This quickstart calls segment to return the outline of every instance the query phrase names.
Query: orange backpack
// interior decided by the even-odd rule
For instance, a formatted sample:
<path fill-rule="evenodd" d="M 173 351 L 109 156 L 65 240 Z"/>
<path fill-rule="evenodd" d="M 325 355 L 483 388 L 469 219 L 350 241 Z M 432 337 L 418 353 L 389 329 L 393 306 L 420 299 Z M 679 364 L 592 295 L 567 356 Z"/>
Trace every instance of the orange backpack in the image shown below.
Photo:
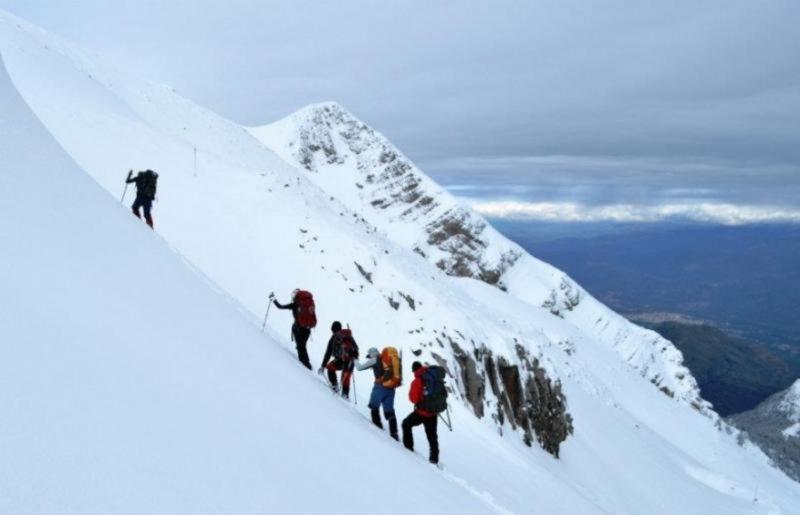
<path fill-rule="evenodd" d="M 381 360 L 384 372 L 381 383 L 384 387 L 391 388 L 396 388 L 402 384 L 402 356 L 395 347 L 385 347 L 381 353 Z"/>

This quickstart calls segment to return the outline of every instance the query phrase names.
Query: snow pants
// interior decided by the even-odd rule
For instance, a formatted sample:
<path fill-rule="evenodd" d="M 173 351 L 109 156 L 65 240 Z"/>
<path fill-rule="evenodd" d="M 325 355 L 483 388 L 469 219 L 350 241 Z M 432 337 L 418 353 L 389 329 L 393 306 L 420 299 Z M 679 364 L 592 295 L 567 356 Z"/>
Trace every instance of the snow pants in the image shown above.
<path fill-rule="evenodd" d="M 349 398 L 350 381 L 352 376 L 354 363 L 351 361 L 331 360 L 326 366 L 329 381 L 335 389 L 337 386 L 337 382 L 336 371 L 342 370 L 342 376 L 341 380 L 342 384 L 342 396 Z"/>
<path fill-rule="evenodd" d="M 307 343 L 311 333 L 310 329 L 302 327 L 295 322 L 292 327 L 292 334 L 296 347 L 299 361 L 307 368 L 310 370 L 312 369 L 307 350 Z"/>
<path fill-rule="evenodd" d="M 412 451 L 414 450 L 414 443 L 413 439 L 412 428 L 421 424 L 424 425 L 425 432 L 429 443 L 429 461 L 434 464 L 438 463 L 439 455 L 439 450 L 437 428 L 438 418 L 436 415 L 432 416 L 421 416 L 415 411 L 406 417 L 402 423 L 403 437 L 403 443 L 406 448 Z"/>
<path fill-rule="evenodd" d="M 152 207 L 152 199 L 148 198 L 143 195 L 137 195 L 134 202 L 131 208 L 135 216 L 141 218 L 139 210 L 143 207 L 145 220 L 148 225 L 153 229 L 153 221 L 151 213 Z"/>
<path fill-rule="evenodd" d="M 382 429 L 383 427 L 380 416 L 380 408 L 383 407 L 384 415 L 389 425 L 390 434 L 394 439 L 398 440 L 398 432 L 397 421 L 394 409 L 395 388 L 388 388 L 380 384 L 375 384 L 372 390 L 368 406 L 371 411 L 372 422 L 378 427 Z"/>

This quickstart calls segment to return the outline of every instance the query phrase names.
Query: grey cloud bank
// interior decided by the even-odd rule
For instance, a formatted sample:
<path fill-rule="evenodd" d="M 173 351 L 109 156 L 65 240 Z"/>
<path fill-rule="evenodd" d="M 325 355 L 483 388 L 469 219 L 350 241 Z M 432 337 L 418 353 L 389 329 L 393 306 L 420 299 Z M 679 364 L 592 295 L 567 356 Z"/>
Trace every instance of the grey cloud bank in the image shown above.
<path fill-rule="evenodd" d="M 573 204 L 588 209 L 619 205 L 721 204 L 776 211 L 800 209 L 800 40 L 797 36 L 800 1 L 683 1 L 655 3 L 614 0 L 595 2 L 293 2 L 178 0 L 100 1 L 0 0 L 1 7 L 65 36 L 140 75 L 172 85 L 188 97 L 244 124 L 267 123 L 311 102 L 335 99 L 384 133 L 435 178 L 457 187 L 454 192 L 486 201 Z"/>

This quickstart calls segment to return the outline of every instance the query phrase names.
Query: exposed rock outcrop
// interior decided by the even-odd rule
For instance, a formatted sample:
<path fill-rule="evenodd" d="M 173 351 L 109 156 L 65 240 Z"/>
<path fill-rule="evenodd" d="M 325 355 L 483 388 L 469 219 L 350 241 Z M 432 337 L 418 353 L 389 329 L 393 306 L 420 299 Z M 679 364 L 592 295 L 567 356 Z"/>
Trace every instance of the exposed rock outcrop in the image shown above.
<path fill-rule="evenodd" d="M 572 418 L 568 412 L 566 400 L 559 381 L 552 381 L 537 359 L 531 359 L 526 349 L 520 345 L 516 345 L 517 356 L 510 358 L 502 356 L 494 357 L 491 351 L 482 346 L 475 346 L 473 353 L 467 353 L 454 339 L 450 340 L 456 367 L 448 367 L 449 374 L 453 376 L 461 394 L 477 416 L 482 417 L 488 412 L 501 429 L 508 422 L 512 430 L 521 430 L 525 444 L 530 446 L 535 441 L 547 452 L 558 458 L 560 446 L 573 431 Z M 440 365 L 446 365 L 446 360 L 434 355 Z"/>

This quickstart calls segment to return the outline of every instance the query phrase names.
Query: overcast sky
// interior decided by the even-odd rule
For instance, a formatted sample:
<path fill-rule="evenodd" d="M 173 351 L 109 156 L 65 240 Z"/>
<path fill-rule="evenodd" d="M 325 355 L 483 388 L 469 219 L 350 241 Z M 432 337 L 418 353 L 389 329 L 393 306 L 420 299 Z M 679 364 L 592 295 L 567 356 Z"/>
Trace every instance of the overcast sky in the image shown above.
<path fill-rule="evenodd" d="M 710 206 L 756 210 L 762 214 L 800 211 L 800 1 L 569 1 L 388 1 L 142 0 L 0 0 L 0 7 L 59 34 L 145 78 L 172 85 L 185 96 L 239 122 L 251 125 L 267 123 L 312 102 L 334 99 L 385 134 L 426 171 L 492 215 L 537 217 L 541 206 L 568 205 L 577 210 L 577 219 L 607 210 Z"/>

